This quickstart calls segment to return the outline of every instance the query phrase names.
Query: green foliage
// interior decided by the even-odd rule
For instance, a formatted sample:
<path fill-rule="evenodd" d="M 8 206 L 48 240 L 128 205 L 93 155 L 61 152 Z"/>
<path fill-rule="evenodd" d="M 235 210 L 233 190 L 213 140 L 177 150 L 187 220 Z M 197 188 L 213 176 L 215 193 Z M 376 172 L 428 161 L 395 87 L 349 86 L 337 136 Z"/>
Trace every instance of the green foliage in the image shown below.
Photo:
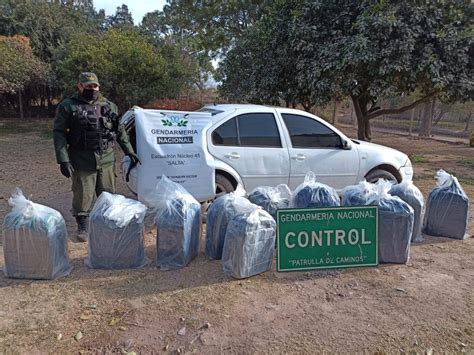
<path fill-rule="evenodd" d="M 428 162 L 428 158 L 422 155 L 412 154 L 409 155 L 410 160 L 414 163 L 424 163 Z"/>
<path fill-rule="evenodd" d="M 299 14 L 293 10 L 300 1 L 294 0 L 292 1 L 276 1 L 275 6 L 268 8 L 258 25 L 249 29 L 228 54 L 220 69 L 218 78 L 223 82 L 220 88 L 221 95 L 233 101 L 245 101 L 259 103 L 279 104 L 283 100 L 288 105 L 302 104 L 307 110 L 316 102 L 304 82 L 298 80 L 298 71 L 294 61 L 297 55 L 296 49 L 292 44 L 292 29 L 297 21 Z"/>
<path fill-rule="evenodd" d="M 435 95 L 446 101 L 466 100 L 474 96 L 473 73 L 474 33 L 470 21 L 473 17 L 473 5 L 467 0 L 443 2 L 356 1 L 335 0 L 331 1 L 291 1 L 275 0 L 252 30 L 246 32 L 228 55 L 221 71 L 223 83 L 221 91 L 225 96 L 250 101 L 272 102 L 277 97 L 286 101 L 290 98 L 299 98 L 298 102 L 303 103 L 302 98 L 309 97 L 309 102 L 326 103 L 332 98 L 352 97 L 359 125 L 359 139 L 370 138 L 369 119 L 384 114 L 406 109 L 381 110 L 376 103 L 380 97 L 414 94 L 416 90 L 423 96 L 429 97 Z M 240 72 L 244 73 L 241 83 L 238 78 Z M 275 92 L 274 97 L 269 97 L 268 91 Z"/>
<path fill-rule="evenodd" d="M 158 41 L 163 41 L 178 47 L 184 55 L 188 72 L 193 72 L 196 86 L 202 90 L 210 75 L 216 74 L 211 61 L 217 57 L 223 58 L 231 47 L 235 45 L 238 38 L 259 19 L 268 1 L 245 0 L 241 1 L 173 0 L 169 0 L 162 11 L 156 11 L 145 15 L 141 25 L 141 29 Z"/>
<path fill-rule="evenodd" d="M 44 81 L 47 76 L 49 67 L 35 56 L 32 51 L 28 38 L 21 36 L 5 37 L 0 35 L 0 94 L 5 93 L 9 93 L 13 94 L 25 88 L 29 84 L 33 81 L 40 82 Z"/>
<path fill-rule="evenodd" d="M 93 71 L 98 75 L 102 91 L 123 110 L 132 106 L 146 103 L 149 99 L 157 97 L 172 97 L 178 95 L 185 82 L 176 64 L 169 58 L 170 53 L 161 54 L 149 39 L 133 28 L 120 27 L 109 30 L 101 34 L 79 34 L 73 37 L 66 47 L 65 56 L 60 62 L 60 75 L 65 86 L 71 88 L 75 86 L 78 74 L 83 71 Z"/>
<path fill-rule="evenodd" d="M 124 4 L 122 4 L 122 5 L 116 8 L 116 12 L 115 15 L 109 16 L 106 20 L 106 26 L 109 27 L 133 27 L 134 24 L 132 15 L 129 11 L 128 6 Z"/>

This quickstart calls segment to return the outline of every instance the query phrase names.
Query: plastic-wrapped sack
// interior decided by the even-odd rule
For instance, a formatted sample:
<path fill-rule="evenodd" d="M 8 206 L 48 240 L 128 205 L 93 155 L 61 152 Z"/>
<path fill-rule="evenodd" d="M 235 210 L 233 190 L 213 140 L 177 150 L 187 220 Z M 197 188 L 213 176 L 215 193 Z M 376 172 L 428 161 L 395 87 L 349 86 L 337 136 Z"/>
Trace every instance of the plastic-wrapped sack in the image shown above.
<path fill-rule="evenodd" d="M 421 231 L 422 227 L 423 215 L 424 199 L 422 194 L 420 190 L 414 185 L 412 181 L 405 181 L 403 182 L 392 186 L 389 192 L 392 196 L 396 196 L 398 197 L 410 205 L 414 210 L 414 222 L 412 238 L 412 242 L 418 242 L 424 240 Z"/>
<path fill-rule="evenodd" d="M 456 178 L 443 170 L 439 170 L 436 175 L 437 183 L 437 187 L 432 190 L 428 196 L 425 215 L 425 220 L 424 233 L 435 236 L 440 236 L 458 239 L 464 239 L 467 229 L 469 210 L 469 199 Z"/>
<path fill-rule="evenodd" d="M 248 196 L 249 201 L 253 203 L 262 207 L 266 211 L 276 220 L 276 213 L 277 209 L 282 209 L 288 207 L 291 195 L 291 192 L 289 188 L 286 184 L 280 184 L 275 187 L 267 186 L 263 186 L 255 188 Z"/>
<path fill-rule="evenodd" d="M 5 277 L 33 279 L 53 279 L 69 275 L 73 266 L 69 263 L 67 243 L 68 238 L 66 224 L 60 212 L 46 206 L 35 203 L 25 198 L 21 190 L 17 188 L 7 203 L 13 208 L 5 217 L 3 227 L 3 247 L 5 262 L 4 271 Z"/>
<path fill-rule="evenodd" d="M 340 206 L 340 200 L 336 190 L 329 186 L 316 181 L 316 175 L 312 172 L 307 172 L 304 182 L 297 187 L 292 194 L 290 203 L 290 207 L 295 208 L 319 208 Z"/>
<path fill-rule="evenodd" d="M 230 193 L 219 197 L 212 203 L 208 209 L 206 227 L 206 236 L 205 253 L 208 258 L 213 260 L 217 260 L 221 259 L 226 232 L 228 225 L 231 219 L 240 214 L 252 211 L 256 206 L 245 198 L 235 193 Z"/>
<path fill-rule="evenodd" d="M 121 195 L 103 192 L 97 200 L 90 214 L 89 231 L 89 255 L 85 262 L 88 267 L 93 268 L 115 269 L 134 268 L 139 268 L 147 265 L 149 261 L 145 256 L 144 239 L 144 220 L 147 208 L 141 203 L 135 200 L 127 198 Z"/>
<path fill-rule="evenodd" d="M 372 200 L 375 195 L 374 185 L 364 180 L 355 185 L 346 186 L 342 191 L 342 206 L 362 206 L 367 205 L 368 200 Z"/>
<path fill-rule="evenodd" d="M 374 205 L 378 206 L 379 241 L 379 263 L 395 263 L 402 264 L 407 263 L 409 258 L 411 238 L 413 230 L 414 218 L 414 210 L 410 205 L 399 198 L 388 193 L 393 183 L 382 179 L 377 181 L 374 187 L 375 195 L 367 203 L 367 205 Z"/>
<path fill-rule="evenodd" d="M 169 179 L 164 175 L 156 187 L 156 193 L 150 202 L 156 208 L 157 242 L 156 264 L 163 270 L 180 268 L 189 264 L 191 260 L 197 256 L 199 249 L 199 242 L 201 231 L 201 206 L 185 188 Z"/>
<path fill-rule="evenodd" d="M 276 230 L 276 222 L 268 213 L 260 208 L 255 208 L 253 211 L 235 216 L 230 222 L 227 229 L 224 244 L 222 256 L 222 264 L 224 273 L 238 279 L 246 278 L 261 273 L 268 271 L 272 266 L 274 250 Z"/>

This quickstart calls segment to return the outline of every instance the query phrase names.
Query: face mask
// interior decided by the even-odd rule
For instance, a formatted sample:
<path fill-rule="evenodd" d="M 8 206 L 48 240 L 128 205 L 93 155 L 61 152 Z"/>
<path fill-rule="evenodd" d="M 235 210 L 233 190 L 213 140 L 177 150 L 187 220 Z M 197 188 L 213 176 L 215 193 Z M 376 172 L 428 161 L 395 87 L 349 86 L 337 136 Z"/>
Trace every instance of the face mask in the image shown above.
<path fill-rule="evenodd" d="M 84 89 L 82 93 L 82 97 L 87 101 L 93 101 L 97 100 L 99 96 L 99 92 L 98 90 L 88 89 Z"/>

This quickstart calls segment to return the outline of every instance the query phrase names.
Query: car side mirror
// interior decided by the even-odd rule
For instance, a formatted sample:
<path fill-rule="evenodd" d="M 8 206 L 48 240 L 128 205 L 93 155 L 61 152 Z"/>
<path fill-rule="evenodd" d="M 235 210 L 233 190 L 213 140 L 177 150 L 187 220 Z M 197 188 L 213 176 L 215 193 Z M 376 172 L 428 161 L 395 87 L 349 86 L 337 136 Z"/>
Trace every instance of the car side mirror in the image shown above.
<path fill-rule="evenodd" d="M 349 141 L 348 141 L 344 139 L 343 141 L 342 139 L 342 146 L 344 150 L 351 150 L 352 148 L 352 146 Z"/>

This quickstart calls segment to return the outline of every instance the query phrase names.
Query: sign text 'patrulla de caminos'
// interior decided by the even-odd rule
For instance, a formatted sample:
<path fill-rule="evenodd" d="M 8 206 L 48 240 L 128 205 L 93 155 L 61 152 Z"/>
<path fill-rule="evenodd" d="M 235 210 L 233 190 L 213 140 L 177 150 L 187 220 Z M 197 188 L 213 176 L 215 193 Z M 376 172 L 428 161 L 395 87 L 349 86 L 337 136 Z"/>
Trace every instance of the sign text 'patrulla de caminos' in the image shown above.
<path fill-rule="evenodd" d="M 277 271 L 294 271 L 316 269 L 370 266 L 378 265 L 378 211 L 376 206 L 365 206 L 361 207 L 341 207 L 310 209 L 285 209 L 277 211 Z"/>

